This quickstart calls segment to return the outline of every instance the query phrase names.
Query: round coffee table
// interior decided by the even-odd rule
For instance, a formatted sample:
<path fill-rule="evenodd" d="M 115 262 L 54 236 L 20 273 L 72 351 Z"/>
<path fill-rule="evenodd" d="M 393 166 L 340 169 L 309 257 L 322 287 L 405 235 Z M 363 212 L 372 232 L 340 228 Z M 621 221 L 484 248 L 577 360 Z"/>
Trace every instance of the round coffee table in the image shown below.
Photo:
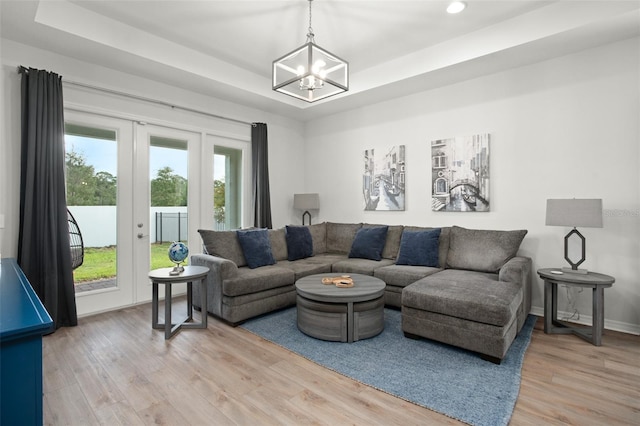
<path fill-rule="evenodd" d="M 295 284 L 297 292 L 297 326 L 303 333 L 316 338 L 329 341 L 352 342 L 378 335 L 384 328 L 384 292 L 386 284 L 381 280 L 371 276 L 356 274 L 327 273 L 308 276 L 297 280 Z M 354 286 L 345 288 L 322 283 L 322 278 L 348 275 L 354 280 Z"/>

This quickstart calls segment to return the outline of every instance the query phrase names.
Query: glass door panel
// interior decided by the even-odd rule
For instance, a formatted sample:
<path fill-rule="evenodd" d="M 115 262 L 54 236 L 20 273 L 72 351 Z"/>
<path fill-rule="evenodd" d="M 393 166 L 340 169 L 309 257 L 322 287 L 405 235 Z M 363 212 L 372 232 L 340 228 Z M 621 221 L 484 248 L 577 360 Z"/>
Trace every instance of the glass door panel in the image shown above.
<path fill-rule="evenodd" d="M 67 205 L 78 225 L 84 244 L 84 263 L 74 270 L 77 309 L 79 315 L 105 310 L 133 303 L 131 236 L 123 227 L 130 221 L 131 214 L 126 201 L 131 195 L 131 189 L 124 183 L 131 174 L 132 126 L 130 122 L 67 110 L 65 128 Z"/>
<path fill-rule="evenodd" d="M 137 270 L 136 301 L 145 301 L 151 299 L 151 286 L 147 275 L 150 270 L 174 266 L 168 257 L 168 248 L 173 241 L 182 241 L 192 250 L 198 251 L 198 244 L 192 233 L 197 234 L 198 218 L 192 219 L 198 210 L 191 211 L 189 199 L 194 197 L 189 192 L 195 187 L 197 192 L 198 185 L 190 185 L 190 176 L 197 181 L 199 142 L 200 138 L 198 134 L 159 126 L 137 123 L 136 128 L 136 142 L 135 195 L 134 201 L 136 222 L 136 243 L 135 262 Z M 173 289 L 179 291 L 179 286 Z"/>

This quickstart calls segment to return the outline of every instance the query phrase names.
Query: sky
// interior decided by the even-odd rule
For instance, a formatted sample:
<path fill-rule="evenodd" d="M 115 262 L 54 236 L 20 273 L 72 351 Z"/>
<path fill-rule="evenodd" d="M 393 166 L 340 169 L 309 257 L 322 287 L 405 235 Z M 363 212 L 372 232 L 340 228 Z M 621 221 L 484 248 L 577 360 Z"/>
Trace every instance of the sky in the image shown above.
<path fill-rule="evenodd" d="M 85 159 L 86 164 L 93 166 L 95 172 L 105 171 L 117 177 L 117 146 L 115 141 L 106 140 L 66 135 L 65 138 L 67 152 L 74 151 L 82 155 Z M 154 147 L 152 146 L 150 150 L 150 169 L 152 178 L 156 176 L 159 169 L 168 166 L 172 168 L 175 173 L 183 177 L 187 178 L 188 163 L 187 158 L 187 151 L 168 148 Z M 218 156 L 214 156 L 214 179 L 224 178 L 224 157 Z"/>

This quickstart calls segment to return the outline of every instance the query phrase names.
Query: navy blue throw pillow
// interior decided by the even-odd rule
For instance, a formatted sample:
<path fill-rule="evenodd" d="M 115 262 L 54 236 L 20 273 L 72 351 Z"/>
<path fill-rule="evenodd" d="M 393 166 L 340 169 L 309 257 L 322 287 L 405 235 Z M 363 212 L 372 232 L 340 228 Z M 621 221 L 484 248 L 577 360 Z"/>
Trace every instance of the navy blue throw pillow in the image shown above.
<path fill-rule="evenodd" d="M 253 269 L 262 266 L 271 265 L 276 263 L 272 253 L 269 236 L 267 229 L 259 229 L 255 230 L 238 230 L 237 233 L 238 239 L 248 266 Z"/>
<path fill-rule="evenodd" d="M 420 266 L 439 267 L 439 238 L 441 231 L 440 227 L 435 229 L 420 231 L 403 231 L 400 244 L 399 254 L 395 264 L 399 265 L 407 265 Z"/>
<path fill-rule="evenodd" d="M 349 253 L 349 258 L 361 258 L 380 261 L 382 257 L 382 252 L 384 248 L 387 236 L 388 226 L 381 226 L 379 227 L 373 227 L 361 228 L 357 231 Z"/>
<path fill-rule="evenodd" d="M 288 254 L 288 260 L 291 261 L 302 259 L 313 256 L 313 243 L 312 236 L 308 227 L 304 226 L 286 226 L 286 231 L 285 236 Z"/>

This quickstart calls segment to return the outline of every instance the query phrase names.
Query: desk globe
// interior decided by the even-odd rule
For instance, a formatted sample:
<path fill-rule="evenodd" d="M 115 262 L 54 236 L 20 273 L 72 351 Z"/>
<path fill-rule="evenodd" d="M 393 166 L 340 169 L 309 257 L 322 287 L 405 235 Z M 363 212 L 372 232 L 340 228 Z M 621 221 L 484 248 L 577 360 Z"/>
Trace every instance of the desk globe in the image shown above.
<path fill-rule="evenodd" d="M 176 264 L 176 265 L 170 273 L 170 275 L 178 275 L 184 271 L 184 267 L 180 265 L 187 257 L 189 253 L 189 249 L 184 243 L 180 242 L 173 242 L 170 246 L 168 250 L 168 256 L 171 261 Z"/>

